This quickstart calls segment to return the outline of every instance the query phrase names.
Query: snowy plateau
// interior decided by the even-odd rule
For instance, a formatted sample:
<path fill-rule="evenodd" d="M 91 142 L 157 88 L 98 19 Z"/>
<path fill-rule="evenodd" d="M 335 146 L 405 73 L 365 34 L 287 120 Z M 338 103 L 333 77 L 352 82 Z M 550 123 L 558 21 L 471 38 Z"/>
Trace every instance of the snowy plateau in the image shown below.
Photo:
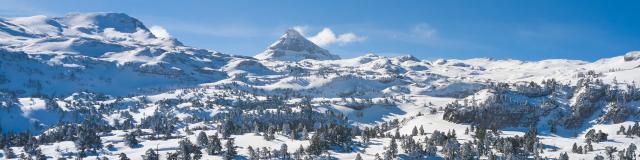
<path fill-rule="evenodd" d="M 592 62 L 576 60 L 554 59 L 537 61 L 499 60 L 489 58 L 421 60 L 411 56 L 386 57 L 371 53 L 355 58 L 343 59 L 318 46 L 294 30 L 288 30 L 262 53 L 253 57 L 233 55 L 188 46 L 175 39 L 154 35 L 141 21 L 121 13 L 76 13 L 60 17 L 33 16 L 0 18 L 0 138 L 0 157 L 7 159 L 268 159 L 443 159 L 457 160 L 478 159 L 639 159 L 636 145 L 640 145 L 640 85 L 640 52 L 630 52 Z"/>

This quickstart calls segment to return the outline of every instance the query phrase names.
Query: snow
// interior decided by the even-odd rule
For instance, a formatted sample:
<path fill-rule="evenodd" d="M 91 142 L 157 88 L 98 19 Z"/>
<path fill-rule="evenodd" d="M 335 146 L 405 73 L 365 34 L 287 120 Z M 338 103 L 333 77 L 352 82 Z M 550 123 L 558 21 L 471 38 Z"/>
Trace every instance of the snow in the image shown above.
<path fill-rule="evenodd" d="M 41 110 L 45 109 L 46 105 L 44 101 L 45 100 L 34 98 L 19 98 L 19 101 L 21 105 L 20 109 L 25 112 L 27 113 L 33 111 Z"/>
<path fill-rule="evenodd" d="M 482 101 L 495 95 L 483 87 L 491 82 L 516 83 L 554 79 L 564 84 L 575 85 L 580 73 L 595 72 L 604 83 L 621 85 L 637 85 L 640 78 L 640 52 L 636 51 L 591 62 L 577 60 L 555 59 L 537 61 L 499 60 L 484 58 L 465 59 L 439 59 L 435 61 L 420 60 L 412 56 L 385 57 L 371 53 L 355 58 L 343 59 L 309 41 L 294 30 L 289 30 L 263 52 L 253 57 L 237 56 L 185 46 L 175 39 L 157 37 L 138 20 L 123 13 L 76 13 L 61 17 L 34 16 L 28 17 L 0 18 L 0 90 L 16 93 L 17 101 L 0 111 L 0 124 L 5 132 L 30 130 L 37 134 L 61 121 L 70 122 L 72 114 L 78 110 L 102 109 L 115 110 L 101 117 L 110 124 L 121 117 L 119 112 L 128 111 L 137 122 L 157 112 L 161 107 L 154 103 L 164 100 L 185 100 L 172 106 L 174 116 L 183 120 L 193 117 L 210 118 L 225 111 L 226 106 L 212 105 L 205 109 L 194 107 L 195 102 L 203 103 L 216 97 L 232 101 L 247 95 L 256 94 L 256 99 L 266 100 L 268 95 L 291 95 L 290 103 L 300 102 L 300 97 L 310 97 L 315 111 L 322 112 L 329 110 L 346 115 L 354 127 L 374 126 L 394 119 L 404 119 L 398 131 L 404 134 L 410 133 L 413 127 L 424 126 L 426 132 L 457 130 L 460 142 L 471 140 L 471 136 L 461 134 L 470 125 L 453 123 L 443 120 L 441 110 L 434 114 L 428 113 L 433 109 L 439 109 L 454 101 L 472 99 Z M 543 156 L 554 157 L 566 151 L 572 159 L 590 159 L 596 154 L 604 155 L 603 147 L 608 146 L 623 148 L 632 143 L 639 144 L 639 139 L 614 134 L 620 124 L 602 124 L 593 122 L 586 127 L 557 134 L 541 134 L 542 142 L 548 146 Z M 158 140 L 144 140 L 139 148 L 130 148 L 123 143 L 123 135 L 129 131 L 117 130 L 102 137 L 104 144 L 114 144 L 114 150 L 105 150 L 102 155 L 115 159 L 118 153 L 126 153 L 131 159 L 137 159 L 148 149 L 159 149 L 162 156 L 175 150 L 180 139 Z M 247 146 L 276 148 L 286 143 L 290 151 L 309 145 L 309 141 L 289 139 L 281 135 L 276 135 L 276 140 L 267 141 L 261 136 L 249 133 L 241 135 L 233 135 L 240 154 L 246 154 Z M 584 134 L 591 128 L 609 133 L 610 141 L 594 144 L 596 152 L 587 154 L 569 153 L 572 143 L 584 144 Z M 65 141 L 41 146 L 43 153 L 54 157 L 65 156 L 60 153 L 76 150 L 72 141 Z M 372 159 L 375 154 L 384 152 L 390 139 L 373 139 L 368 146 L 359 150 L 364 159 Z M 405 99 L 396 103 L 387 105 L 377 104 L 357 109 L 341 99 L 347 99 L 379 101 L 391 97 Z M 506 128 L 501 130 L 503 136 L 523 135 L 525 128 Z M 129 103 L 122 106 L 99 108 L 100 104 L 113 104 L 120 101 L 144 104 L 135 110 Z M 341 153 L 330 151 L 338 159 L 353 159 L 357 152 Z M 89 93 L 104 94 L 107 98 L 103 100 L 90 99 Z M 195 136 L 181 132 L 176 134 L 195 141 Z M 73 105 L 83 101 L 92 101 L 97 103 L 85 106 Z M 215 124 L 196 123 L 189 126 L 203 126 L 215 128 Z M 44 95 L 60 98 L 52 102 L 39 96 Z M 204 155 L 203 159 L 222 159 L 218 156 Z M 59 109 L 48 109 L 48 104 L 57 104 Z M 540 99 L 530 98 L 531 103 L 539 103 Z M 215 130 L 205 130 L 208 135 L 214 134 Z M 621 124 L 626 126 L 636 122 L 628 121 Z M 13 147 L 14 151 L 21 152 L 21 147 Z M 566 99 L 568 105 L 576 99 Z M 637 102 L 628 105 L 638 106 Z"/>

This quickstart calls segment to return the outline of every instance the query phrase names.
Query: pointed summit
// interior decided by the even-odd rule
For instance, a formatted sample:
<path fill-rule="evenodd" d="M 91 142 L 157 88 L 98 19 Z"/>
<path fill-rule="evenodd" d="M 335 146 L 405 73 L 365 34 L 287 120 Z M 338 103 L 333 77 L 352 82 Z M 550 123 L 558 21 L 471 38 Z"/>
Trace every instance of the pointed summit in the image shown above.
<path fill-rule="evenodd" d="M 267 48 L 264 52 L 259 54 L 254 57 L 261 60 L 293 61 L 298 61 L 306 59 L 323 60 L 333 60 L 340 59 L 340 57 L 336 55 L 332 54 L 327 50 L 320 47 L 312 42 L 308 40 L 297 31 L 292 29 L 288 29 L 277 41 Z"/>
<path fill-rule="evenodd" d="M 297 38 L 305 38 L 300 34 L 302 33 L 300 33 L 294 29 L 287 29 L 283 35 L 282 37 Z"/>

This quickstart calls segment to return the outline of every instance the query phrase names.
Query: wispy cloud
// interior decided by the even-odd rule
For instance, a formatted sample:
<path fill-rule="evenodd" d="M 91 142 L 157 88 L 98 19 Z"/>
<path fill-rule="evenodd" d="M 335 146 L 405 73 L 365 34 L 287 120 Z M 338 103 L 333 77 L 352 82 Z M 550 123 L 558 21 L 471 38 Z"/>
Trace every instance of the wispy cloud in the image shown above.
<path fill-rule="evenodd" d="M 405 26 L 405 28 L 380 28 L 379 26 L 369 25 L 350 26 L 353 27 L 357 27 L 359 32 L 366 34 L 369 42 L 377 44 L 388 44 L 391 46 L 396 45 L 421 47 L 423 50 L 421 51 L 409 49 L 401 49 L 395 50 L 391 47 L 388 48 L 376 46 L 370 48 L 376 48 L 380 53 L 374 50 L 378 54 L 385 55 L 391 53 L 414 54 L 418 55 L 427 53 L 432 54 L 440 54 L 451 51 L 462 53 L 470 53 L 494 51 L 496 48 L 486 45 L 481 42 L 471 40 L 464 36 L 449 33 L 446 28 L 438 28 L 438 26 L 425 22 L 420 22 Z"/>
<path fill-rule="evenodd" d="M 416 36 L 424 38 L 431 38 L 435 36 L 436 36 L 437 30 L 427 23 L 419 23 L 412 28 L 412 33 Z"/>

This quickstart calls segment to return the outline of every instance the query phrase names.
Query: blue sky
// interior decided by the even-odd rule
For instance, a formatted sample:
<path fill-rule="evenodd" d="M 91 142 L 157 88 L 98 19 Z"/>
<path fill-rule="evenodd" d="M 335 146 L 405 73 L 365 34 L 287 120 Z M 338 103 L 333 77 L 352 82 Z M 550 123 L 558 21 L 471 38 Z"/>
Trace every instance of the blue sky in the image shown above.
<path fill-rule="evenodd" d="M 310 37 L 334 53 L 346 58 L 359 56 L 369 52 L 390 56 L 410 54 L 422 59 L 490 57 L 488 58 L 535 60 L 558 58 L 578 59 L 591 61 L 606 57 L 617 56 L 633 50 L 640 50 L 640 1 L 543 0 L 533 1 L 516 0 L 456 1 L 384 1 L 364 0 L 342 1 L 337 0 L 319 1 L 297 1 L 293 0 L 263 1 L 166 1 L 158 0 L 150 1 L 134 0 L 74 1 L 68 0 L 58 1 L 0 0 L 0 16 L 24 16 L 40 14 L 51 16 L 60 16 L 70 12 L 122 12 L 139 19 L 149 27 L 158 26 L 167 30 L 171 35 L 187 45 L 214 50 L 229 54 L 254 55 L 262 51 L 275 40 L 288 28 L 295 27 L 304 31 L 305 36 Z"/>

